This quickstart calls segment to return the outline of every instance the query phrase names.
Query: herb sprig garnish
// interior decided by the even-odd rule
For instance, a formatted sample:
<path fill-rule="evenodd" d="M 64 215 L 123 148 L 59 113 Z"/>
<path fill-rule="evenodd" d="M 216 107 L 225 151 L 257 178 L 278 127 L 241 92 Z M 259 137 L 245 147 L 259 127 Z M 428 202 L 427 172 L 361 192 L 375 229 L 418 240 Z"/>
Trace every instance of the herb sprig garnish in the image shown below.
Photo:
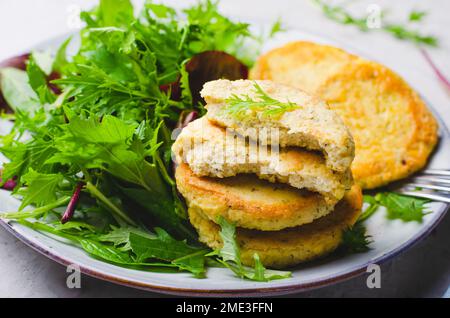
<path fill-rule="evenodd" d="M 372 243 L 371 236 L 366 234 L 366 228 L 362 222 L 358 220 L 352 227 L 345 230 L 342 235 L 342 243 L 340 247 L 339 246 L 339 251 L 347 254 L 358 253 L 362 253 L 370 250 L 370 243 Z"/>
<path fill-rule="evenodd" d="M 347 11 L 346 11 L 344 7 L 336 5 L 337 6 L 330 5 L 321 0 L 311 0 L 320 7 L 324 14 L 330 19 L 336 22 L 346 25 L 352 25 L 365 32 L 372 30 L 377 30 L 377 28 L 372 29 L 368 27 L 367 22 L 368 16 L 356 17 Z M 438 46 L 438 39 L 431 35 L 425 35 L 413 29 L 406 25 L 395 24 L 391 23 L 382 23 L 379 29 L 386 32 L 399 39 L 410 41 L 417 44 L 421 44 L 434 47 Z M 419 22 L 423 20 L 426 15 L 426 12 L 420 11 L 411 11 L 408 17 L 408 22 Z M 385 16 L 385 12 L 381 12 L 381 17 Z"/>
<path fill-rule="evenodd" d="M 364 195 L 364 202 L 368 205 L 358 219 L 354 226 L 344 231 L 343 235 L 342 244 L 339 250 L 349 253 L 357 253 L 364 252 L 370 249 L 371 237 L 366 234 L 366 229 L 363 222 L 368 219 L 382 207 L 386 209 L 388 219 L 398 219 L 407 222 L 413 221 L 422 222 L 425 215 L 429 213 L 425 204 L 431 201 L 430 200 L 418 198 L 412 196 L 399 194 L 392 192 L 381 192 L 373 196 L 371 195 Z"/>
<path fill-rule="evenodd" d="M 262 116 L 273 117 L 278 117 L 287 112 L 298 108 L 297 104 L 290 102 L 281 102 L 271 97 L 262 89 L 260 85 L 254 82 L 254 91 L 256 95 L 256 99 L 251 98 L 249 95 L 239 95 L 234 94 L 225 100 L 226 105 L 223 109 L 224 113 L 232 116 L 238 119 L 243 119 L 250 112 L 260 112 Z"/>
<path fill-rule="evenodd" d="M 430 202 L 430 200 L 391 192 L 382 192 L 373 196 L 365 195 L 364 200 L 369 206 L 365 213 L 361 214 L 363 218 L 366 219 L 380 207 L 385 207 L 387 211 L 387 217 L 390 219 L 399 219 L 408 222 L 413 221 L 422 222 L 425 215 L 429 213 L 425 204 Z"/>

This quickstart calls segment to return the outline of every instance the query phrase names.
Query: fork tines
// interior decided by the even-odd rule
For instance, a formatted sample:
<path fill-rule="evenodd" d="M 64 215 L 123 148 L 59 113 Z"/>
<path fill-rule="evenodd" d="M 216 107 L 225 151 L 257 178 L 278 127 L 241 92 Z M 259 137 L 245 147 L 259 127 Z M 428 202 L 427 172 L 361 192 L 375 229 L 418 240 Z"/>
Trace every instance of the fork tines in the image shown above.
<path fill-rule="evenodd" d="M 443 202 L 450 203 L 450 170 L 434 169 L 427 169 L 412 178 L 412 182 L 404 185 L 397 191 L 400 193 L 421 198 L 431 199 L 430 200 Z"/>

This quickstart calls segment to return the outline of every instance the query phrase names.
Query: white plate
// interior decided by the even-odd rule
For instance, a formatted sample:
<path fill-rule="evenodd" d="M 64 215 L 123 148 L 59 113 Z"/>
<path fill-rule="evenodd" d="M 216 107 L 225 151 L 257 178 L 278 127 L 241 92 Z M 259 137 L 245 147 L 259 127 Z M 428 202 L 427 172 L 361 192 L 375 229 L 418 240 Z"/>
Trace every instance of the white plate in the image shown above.
<path fill-rule="evenodd" d="M 368 232 L 374 241 L 371 245 L 372 249 L 365 253 L 339 257 L 331 256 L 323 260 L 301 265 L 294 269 L 292 278 L 263 283 L 248 281 L 236 278 L 229 270 L 218 268 L 209 268 L 206 279 L 197 279 L 186 273 L 173 274 L 149 272 L 123 268 L 91 258 L 82 250 L 67 242 L 56 239 L 13 222 L 8 223 L 0 221 L 1 225 L 26 244 L 50 258 L 64 265 L 77 264 L 83 273 L 116 283 L 157 292 L 182 295 L 223 296 L 221 295 L 240 296 L 274 295 L 292 293 L 319 287 L 345 280 L 365 272 L 368 265 L 385 261 L 405 250 L 428 235 L 433 228 L 441 221 L 447 210 L 447 205 L 440 203 L 429 203 L 431 213 L 425 216 L 422 223 L 413 222 L 405 223 L 399 220 L 388 220 L 385 216 L 385 211 L 379 211 L 366 222 Z M 448 129 L 440 118 L 445 113 L 444 105 L 429 105 L 440 123 L 441 141 L 430 162 L 428 167 L 444 169 L 450 169 L 450 135 Z M 266 44 L 266 50 L 293 40 L 311 40 L 316 42 L 332 44 L 370 59 L 368 55 L 351 47 L 337 43 L 323 37 L 298 31 L 289 31 Z M 19 205 L 19 201 L 11 197 L 9 192 L 0 190 L 0 211 L 15 211 Z M 39 49 L 54 48 L 65 38 L 59 38 L 47 42 L 38 47 Z M 0 121 L 0 134 L 8 130 L 8 124 Z"/>

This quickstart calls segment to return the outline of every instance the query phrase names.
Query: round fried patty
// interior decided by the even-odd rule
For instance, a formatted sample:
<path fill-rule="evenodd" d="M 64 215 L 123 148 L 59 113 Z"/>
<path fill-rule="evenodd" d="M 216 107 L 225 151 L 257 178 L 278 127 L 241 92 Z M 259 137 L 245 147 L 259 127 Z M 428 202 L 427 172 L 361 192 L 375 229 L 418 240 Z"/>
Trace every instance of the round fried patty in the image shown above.
<path fill-rule="evenodd" d="M 265 266 L 273 268 L 283 268 L 321 257 L 335 250 L 341 242 L 343 231 L 355 223 L 360 213 L 362 206 L 362 195 L 361 190 L 358 186 L 354 186 L 337 205 L 334 211 L 328 215 L 316 220 L 312 223 L 279 231 L 262 231 L 237 228 L 236 237 L 240 250 L 242 263 L 249 266 L 253 266 L 253 256 L 256 252 Z M 203 210 L 197 206 L 190 206 L 188 211 L 191 223 L 198 231 L 200 241 L 215 249 L 222 247 L 222 240 L 219 233 L 220 227 L 206 216 Z"/>
<path fill-rule="evenodd" d="M 340 73 L 330 77 L 317 91 L 342 118 L 353 134 L 356 146 L 356 155 L 352 165 L 352 172 L 357 183 L 364 188 L 374 188 L 408 176 L 424 167 L 430 154 L 437 142 L 437 123 L 431 113 L 416 92 L 412 90 L 404 80 L 387 68 L 377 63 L 362 60 L 353 64 Z"/>
<path fill-rule="evenodd" d="M 247 174 L 226 178 L 197 177 L 186 164 L 179 164 L 176 170 L 176 181 L 178 189 L 186 200 L 189 207 L 203 211 L 204 216 L 214 221 L 220 216 L 240 227 L 265 231 L 274 231 L 309 223 L 333 211 L 333 205 L 329 206 L 322 195 L 305 190 L 300 190 L 284 184 L 273 183 L 260 179 L 255 175 Z"/>

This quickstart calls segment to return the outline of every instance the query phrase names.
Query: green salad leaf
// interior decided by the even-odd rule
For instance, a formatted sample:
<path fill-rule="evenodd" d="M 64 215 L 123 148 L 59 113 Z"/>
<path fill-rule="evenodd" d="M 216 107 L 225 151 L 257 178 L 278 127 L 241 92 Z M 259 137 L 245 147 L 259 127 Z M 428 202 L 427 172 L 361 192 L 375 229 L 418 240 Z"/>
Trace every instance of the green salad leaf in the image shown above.
<path fill-rule="evenodd" d="M 26 187 L 19 192 L 23 196 L 22 203 L 20 209 L 32 204 L 39 207 L 56 201 L 57 197 L 57 193 L 59 186 L 63 179 L 63 175 L 58 173 L 50 174 L 40 173 L 30 168 L 26 174 L 21 177 Z"/>
<path fill-rule="evenodd" d="M 28 61 L 26 70 L 28 77 L 28 81 L 30 85 L 36 94 L 39 98 L 41 104 L 49 103 L 49 104 L 53 103 L 56 99 L 56 97 L 47 84 L 47 78 L 48 74 L 39 66 L 36 60 L 36 52 L 30 56 Z"/>
<path fill-rule="evenodd" d="M 131 232 L 129 236 L 130 247 L 136 256 L 136 261 L 143 261 L 150 258 L 156 258 L 169 261 L 183 257 L 199 251 L 199 248 L 189 246 L 186 242 L 173 239 L 167 232 L 160 228 L 155 228 L 156 236 L 155 238 L 144 237 L 135 233 Z"/>
<path fill-rule="evenodd" d="M 111 231 L 98 237 L 99 241 L 112 243 L 114 246 L 124 251 L 128 251 L 131 250 L 130 238 L 130 234 L 133 233 L 140 236 L 145 238 L 154 239 L 156 236 L 144 230 L 138 228 L 127 226 L 123 226 L 119 227 L 117 226 L 111 225 Z"/>
<path fill-rule="evenodd" d="M 235 235 L 236 230 L 234 225 L 226 221 L 223 217 L 219 217 L 218 222 L 221 228 L 220 235 L 223 242 L 223 247 L 217 252 L 224 262 L 231 261 L 241 267 L 240 252 L 238 245 L 236 241 L 236 233 Z"/>
<path fill-rule="evenodd" d="M 196 233 L 187 220 L 186 206 L 177 193 L 171 157 L 171 132 L 175 127 L 181 114 L 192 112 L 203 113 L 203 105 L 194 104 L 186 65 L 193 56 L 206 51 L 217 50 L 231 54 L 249 66 L 253 64 L 261 44 L 261 38 L 250 33 L 248 24 L 233 21 L 218 12 L 217 2 L 204 0 L 180 12 L 162 4 L 146 1 L 141 12 L 137 13 L 129 0 L 100 0 L 97 8 L 80 13 L 85 25 L 80 32 L 81 43 L 76 53 L 69 55 L 72 37 L 64 41 L 54 55 L 41 51 L 32 52 L 26 64 L 26 71 L 10 68 L 0 69 L 0 87 L 5 100 L 15 112 L 9 118 L 13 119 L 14 125 L 10 133 L 0 137 L 0 152 L 10 160 L 2 166 L 2 183 L 13 178 L 17 184 L 12 193 L 23 200 L 19 211 L 1 211 L 0 216 L 19 222 L 34 229 L 72 242 L 94 257 L 121 266 L 140 268 L 146 270 L 160 268 L 172 271 L 188 271 L 198 278 L 205 275 L 207 265 L 218 266 L 220 257 L 199 244 Z M 259 258 L 255 258 L 256 269 L 249 271 L 239 264 L 239 270 L 249 279 L 261 280 L 270 279 Z M 75 188 L 79 189 L 75 204 L 64 224 L 60 221 L 74 198 Z M 174 83 L 179 83 L 179 98 L 171 92 Z M 272 30 L 270 36 L 282 30 L 278 22 Z"/>
<path fill-rule="evenodd" d="M 19 220 L 21 224 L 25 225 L 37 230 L 61 237 L 78 245 L 87 253 L 102 260 L 121 265 L 137 267 L 145 267 L 149 266 L 177 268 L 181 270 L 188 271 L 198 277 L 204 276 L 205 270 L 205 264 L 206 260 L 205 255 L 208 250 L 202 248 L 192 247 L 188 245 L 184 242 L 175 240 L 161 229 L 157 229 L 157 234 L 153 234 L 140 228 L 134 228 L 128 227 L 126 231 L 122 230 L 122 234 L 127 233 L 126 236 L 120 235 L 120 244 L 106 244 L 102 242 L 108 242 L 112 239 L 117 243 L 116 238 L 111 232 L 103 235 L 95 231 L 91 225 L 78 222 L 74 223 L 69 222 L 66 226 L 56 225 L 51 225 L 39 222 L 31 222 L 24 220 Z M 117 227 L 112 231 L 116 231 L 115 235 L 117 235 Z M 76 228 L 76 231 L 70 231 Z M 126 246 L 130 248 L 123 248 Z"/>
<path fill-rule="evenodd" d="M 160 228 L 156 228 L 156 238 L 149 239 L 151 238 L 141 236 L 135 233 L 131 233 L 129 237 L 130 246 L 132 251 L 136 256 L 136 262 L 143 262 L 148 259 L 156 259 L 166 261 L 183 269 L 192 272 L 195 276 L 200 277 L 204 275 L 205 271 L 205 256 L 208 252 L 208 249 L 190 246 L 184 241 L 178 241 L 174 239 L 166 232 Z"/>
<path fill-rule="evenodd" d="M 31 113 L 40 107 L 39 99 L 35 92 L 28 81 L 28 76 L 26 72 L 15 68 L 2 68 L 0 71 L 1 82 L 0 88 L 5 99 L 9 106 L 15 111 L 25 111 Z"/>

